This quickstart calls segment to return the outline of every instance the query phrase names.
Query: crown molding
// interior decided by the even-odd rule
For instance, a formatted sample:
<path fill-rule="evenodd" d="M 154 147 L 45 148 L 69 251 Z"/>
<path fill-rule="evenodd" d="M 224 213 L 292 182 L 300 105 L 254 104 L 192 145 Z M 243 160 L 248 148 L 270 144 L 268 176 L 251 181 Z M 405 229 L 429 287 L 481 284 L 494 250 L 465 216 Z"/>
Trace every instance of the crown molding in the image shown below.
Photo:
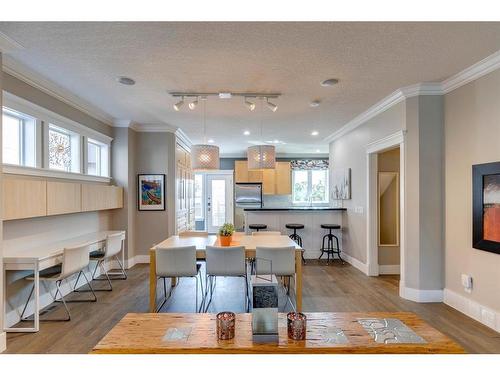
<path fill-rule="evenodd" d="M 82 112 L 108 125 L 113 125 L 113 117 L 91 104 L 67 90 L 63 88 L 22 64 L 9 56 L 3 56 L 3 72 L 13 76 L 29 85 Z"/>
<path fill-rule="evenodd" d="M 413 97 L 423 95 L 444 95 L 493 71 L 500 68 L 500 50 L 484 59 L 441 82 L 436 82 L 420 83 L 398 89 L 347 123 L 339 129 L 323 139 L 326 142 L 331 142 L 339 138 L 352 131 L 366 122 L 404 100 Z"/>
<path fill-rule="evenodd" d="M 7 53 L 17 50 L 21 50 L 25 48 L 24 47 L 16 41 L 4 34 L 4 33 L 0 32 L 0 52 L 4 54 Z"/>

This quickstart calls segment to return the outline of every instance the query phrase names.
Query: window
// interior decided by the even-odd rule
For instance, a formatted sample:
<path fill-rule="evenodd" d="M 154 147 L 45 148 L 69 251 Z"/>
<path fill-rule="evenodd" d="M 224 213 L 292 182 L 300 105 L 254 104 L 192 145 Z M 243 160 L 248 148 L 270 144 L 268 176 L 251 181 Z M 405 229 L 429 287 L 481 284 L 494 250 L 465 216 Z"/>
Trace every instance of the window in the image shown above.
<path fill-rule="evenodd" d="M 68 172 L 80 172 L 80 136 L 76 133 L 74 133 L 66 129 L 50 124 L 48 134 L 48 149 L 49 169 L 61 170 Z"/>
<path fill-rule="evenodd" d="M 108 145 L 102 143 L 95 140 L 89 138 L 87 141 L 87 174 L 91 175 L 100 176 L 109 176 L 109 154 Z"/>
<path fill-rule="evenodd" d="M 328 181 L 328 170 L 326 169 L 316 170 L 293 170 L 293 186 L 292 199 L 294 204 L 324 204 L 329 202 Z"/>
<path fill-rule="evenodd" d="M 195 220 L 203 220 L 204 218 L 203 194 L 203 175 L 201 174 L 195 174 L 194 179 L 195 186 L 194 189 L 194 194 L 195 216 Z"/>
<path fill-rule="evenodd" d="M 3 163 L 23 166 L 36 167 L 36 133 L 36 120 L 29 116 L 7 108 L 3 108 L 2 118 L 3 130 L 3 138 L 2 142 L 3 150 Z"/>

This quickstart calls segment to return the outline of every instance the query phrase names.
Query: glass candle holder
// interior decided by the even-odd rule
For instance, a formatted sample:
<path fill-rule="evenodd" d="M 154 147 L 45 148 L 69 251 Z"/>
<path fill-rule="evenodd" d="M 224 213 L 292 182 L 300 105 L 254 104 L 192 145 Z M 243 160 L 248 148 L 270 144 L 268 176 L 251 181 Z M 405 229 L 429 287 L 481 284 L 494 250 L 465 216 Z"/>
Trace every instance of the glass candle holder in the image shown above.
<path fill-rule="evenodd" d="M 287 326 L 288 338 L 294 340 L 306 340 L 306 324 L 307 318 L 303 313 L 297 312 L 291 312 L 287 314 Z"/>
<path fill-rule="evenodd" d="M 219 340 L 228 340 L 234 338 L 235 334 L 235 319 L 236 315 L 232 312 L 221 312 L 216 315 L 216 321 L 217 336 Z"/>

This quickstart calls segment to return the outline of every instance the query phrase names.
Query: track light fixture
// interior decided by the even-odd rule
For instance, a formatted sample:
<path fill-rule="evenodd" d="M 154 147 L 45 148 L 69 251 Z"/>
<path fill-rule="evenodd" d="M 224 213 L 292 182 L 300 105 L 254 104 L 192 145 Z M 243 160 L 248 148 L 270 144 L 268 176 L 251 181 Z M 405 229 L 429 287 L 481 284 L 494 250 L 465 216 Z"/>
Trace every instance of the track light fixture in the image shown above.
<path fill-rule="evenodd" d="M 182 96 L 180 101 L 176 103 L 175 103 L 173 107 L 175 111 L 179 111 L 182 106 L 184 103 L 184 97 Z"/>
<path fill-rule="evenodd" d="M 196 98 L 196 99 L 188 104 L 188 106 L 190 110 L 194 110 L 198 104 L 198 98 Z"/>
<path fill-rule="evenodd" d="M 270 99 L 266 97 L 266 104 L 269 109 L 273 112 L 277 112 L 276 111 L 278 108 L 279 107 L 275 104 L 270 102 L 269 100 Z"/>
<path fill-rule="evenodd" d="M 245 97 L 245 104 L 251 112 L 252 111 L 256 108 L 256 107 L 255 103 L 249 101 L 248 98 Z"/>

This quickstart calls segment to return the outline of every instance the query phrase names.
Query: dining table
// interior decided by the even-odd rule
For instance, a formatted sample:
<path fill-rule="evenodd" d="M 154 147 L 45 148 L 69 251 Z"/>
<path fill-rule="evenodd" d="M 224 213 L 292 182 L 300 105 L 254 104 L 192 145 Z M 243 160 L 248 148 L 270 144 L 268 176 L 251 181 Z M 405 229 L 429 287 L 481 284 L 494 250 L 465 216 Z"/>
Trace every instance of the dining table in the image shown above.
<path fill-rule="evenodd" d="M 302 311 L 302 248 L 294 241 L 285 235 L 275 235 L 255 236 L 237 232 L 232 236 L 232 240 L 229 246 L 244 246 L 246 259 L 255 258 L 257 247 L 273 247 L 277 248 L 284 247 L 293 247 L 296 249 L 295 254 L 295 267 L 294 288 L 296 311 Z M 196 256 L 198 260 L 204 260 L 206 256 L 205 251 L 207 246 L 220 246 L 219 238 L 215 235 L 202 235 L 193 233 L 192 235 L 174 235 L 155 245 L 150 250 L 150 286 L 149 311 L 152 313 L 156 311 L 156 294 L 157 282 L 155 254 L 157 249 L 165 249 L 192 246 L 196 246 Z M 172 277 L 172 285 L 175 285 L 176 280 Z"/>

